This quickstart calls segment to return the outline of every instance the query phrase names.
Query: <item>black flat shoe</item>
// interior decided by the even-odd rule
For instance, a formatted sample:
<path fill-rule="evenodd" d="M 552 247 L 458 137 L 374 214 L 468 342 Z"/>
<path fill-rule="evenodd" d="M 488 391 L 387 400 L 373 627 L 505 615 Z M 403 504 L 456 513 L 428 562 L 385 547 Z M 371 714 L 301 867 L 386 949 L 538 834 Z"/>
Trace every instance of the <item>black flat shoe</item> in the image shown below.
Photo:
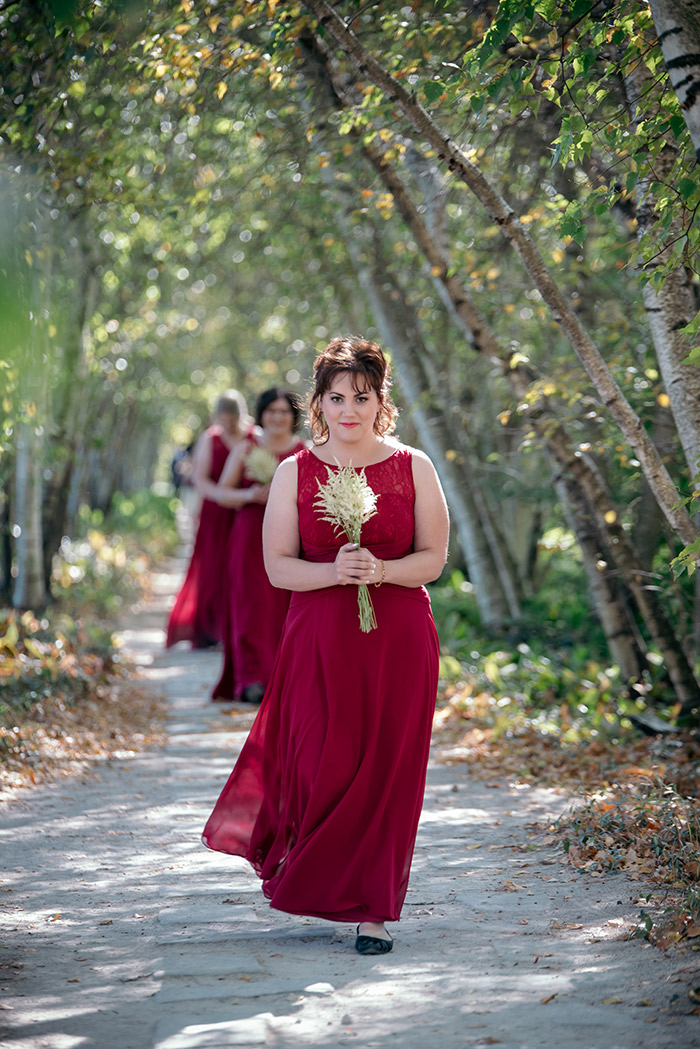
<path fill-rule="evenodd" d="M 247 686 L 242 690 L 241 701 L 253 704 L 261 704 L 265 691 L 265 686 L 261 683 L 254 683 Z"/>
<path fill-rule="evenodd" d="M 359 934 L 359 926 L 358 924 L 355 945 L 355 950 L 362 955 L 382 955 L 391 952 L 393 945 L 393 940 L 390 935 L 388 940 L 382 938 Z"/>

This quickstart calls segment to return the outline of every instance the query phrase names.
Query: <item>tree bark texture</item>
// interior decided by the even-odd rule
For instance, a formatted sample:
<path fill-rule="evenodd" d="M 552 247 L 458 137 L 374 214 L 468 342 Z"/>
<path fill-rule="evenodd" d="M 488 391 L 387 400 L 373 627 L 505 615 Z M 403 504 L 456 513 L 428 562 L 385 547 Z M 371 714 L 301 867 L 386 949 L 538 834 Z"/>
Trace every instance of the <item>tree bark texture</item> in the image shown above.
<path fill-rule="evenodd" d="M 576 536 L 588 582 L 592 605 L 596 611 L 608 645 L 613 662 L 619 667 L 623 681 L 643 681 L 643 671 L 649 667 L 644 652 L 640 651 L 636 631 L 631 628 L 632 610 L 628 604 L 625 588 L 615 581 L 607 566 L 601 564 L 602 547 L 599 533 L 596 527 L 596 516 L 592 511 L 578 483 L 569 476 L 560 474 L 554 481 L 569 527 Z"/>
<path fill-rule="evenodd" d="M 34 424 L 19 420 L 16 425 L 16 483 L 13 518 L 18 532 L 15 536 L 16 576 L 12 599 L 14 607 L 25 610 L 41 611 L 46 605 L 46 594 L 43 565 L 41 501 L 42 486 L 41 467 L 42 455 L 41 442 Z"/>
<path fill-rule="evenodd" d="M 700 457 L 700 369 L 686 361 L 692 347 L 690 340 L 679 330 L 691 321 L 696 311 L 693 289 L 686 269 L 679 265 L 664 280 L 657 290 L 649 280 L 643 287 L 642 294 L 655 351 L 691 479 L 697 474 Z M 650 164 L 649 174 L 637 184 L 637 235 L 640 240 L 652 229 L 656 217 L 654 199 L 651 189 L 651 182 L 669 183 L 676 156 L 675 146 L 670 140 Z M 640 61 L 625 78 L 625 90 L 635 126 L 638 121 L 637 100 L 649 90 L 651 75 Z M 666 263 L 674 240 L 684 235 L 681 223 L 675 218 L 665 235 L 666 245 L 662 243 L 653 262 L 646 268 L 648 272 Z"/>
<path fill-rule="evenodd" d="M 700 161 L 700 5 L 697 0 L 650 0 L 650 8 L 671 83 L 680 104 L 697 156 Z"/>
<path fill-rule="evenodd" d="M 372 82 L 401 110 L 417 132 L 436 150 L 439 160 L 459 179 L 469 187 L 519 255 L 539 292 L 576 352 L 600 398 L 633 448 L 658 502 L 672 527 L 687 546 L 699 536 L 686 509 L 679 505 L 679 495 L 669 474 L 657 453 L 643 425 L 614 379 L 604 359 L 581 324 L 554 280 L 533 240 L 512 209 L 491 184 L 482 172 L 436 124 L 415 98 L 370 55 L 326 0 L 306 0 L 306 4 L 361 74 Z"/>

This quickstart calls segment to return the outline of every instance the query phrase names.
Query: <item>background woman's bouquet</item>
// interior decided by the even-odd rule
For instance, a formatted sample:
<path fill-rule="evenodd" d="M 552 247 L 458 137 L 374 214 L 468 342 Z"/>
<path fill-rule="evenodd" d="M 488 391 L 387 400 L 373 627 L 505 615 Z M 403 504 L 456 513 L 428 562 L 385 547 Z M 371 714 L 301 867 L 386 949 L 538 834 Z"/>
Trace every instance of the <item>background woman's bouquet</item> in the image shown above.
<path fill-rule="evenodd" d="M 377 495 L 368 484 L 364 469 L 356 471 L 351 464 L 346 467 L 337 466 L 337 470 L 326 464 L 329 476 L 326 484 L 318 483 L 319 492 L 313 504 L 321 513 L 321 519 L 333 525 L 337 534 L 345 533 L 350 542 L 360 545 L 362 525 L 376 513 Z M 358 586 L 358 602 L 360 629 L 364 632 L 368 632 L 377 627 L 376 619 L 368 588 L 364 583 Z"/>
<path fill-rule="evenodd" d="M 263 486 L 270 483 L 279 464 L 277 457 L 260 445 L 254 445 L 248 454 L 245 461 L 245 472 L 248 478 Z"/>

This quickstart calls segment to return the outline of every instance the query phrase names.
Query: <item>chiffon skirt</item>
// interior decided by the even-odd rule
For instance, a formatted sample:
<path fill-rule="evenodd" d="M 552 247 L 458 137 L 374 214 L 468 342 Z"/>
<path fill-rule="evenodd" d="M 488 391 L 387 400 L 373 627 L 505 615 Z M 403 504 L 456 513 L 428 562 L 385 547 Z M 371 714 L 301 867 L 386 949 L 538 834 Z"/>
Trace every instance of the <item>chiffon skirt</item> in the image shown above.
<path fill-rule="evenodd" d="M 364 635 L 358 628 L 357 589 L 343 586 L 293 595 L 267 693 L 237 763 L 204 829 L 203 842 L 212 849 L 246 857 L 263 881 L 263 890 L 274 909 L 344 922 L 398 920 L 404 900 L 423 797 L 438 673 L 438 643 L 426 590 L 387 585 L 370 590 L 380 628 Z"/>

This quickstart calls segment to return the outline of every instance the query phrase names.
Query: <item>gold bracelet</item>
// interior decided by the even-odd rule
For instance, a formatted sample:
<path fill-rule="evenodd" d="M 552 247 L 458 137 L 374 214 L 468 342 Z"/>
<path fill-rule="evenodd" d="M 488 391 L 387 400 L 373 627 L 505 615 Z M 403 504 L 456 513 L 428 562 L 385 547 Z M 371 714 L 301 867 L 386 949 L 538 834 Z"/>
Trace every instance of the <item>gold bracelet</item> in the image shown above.
<path fill-rule="evenodd" d="M 372 584 L 376 587 L 379 587 L 384 582 L 385 578 L 385 563 L 383 559 L 379 559 L 381 566 L 381 578 L 376 582 Z"/>

